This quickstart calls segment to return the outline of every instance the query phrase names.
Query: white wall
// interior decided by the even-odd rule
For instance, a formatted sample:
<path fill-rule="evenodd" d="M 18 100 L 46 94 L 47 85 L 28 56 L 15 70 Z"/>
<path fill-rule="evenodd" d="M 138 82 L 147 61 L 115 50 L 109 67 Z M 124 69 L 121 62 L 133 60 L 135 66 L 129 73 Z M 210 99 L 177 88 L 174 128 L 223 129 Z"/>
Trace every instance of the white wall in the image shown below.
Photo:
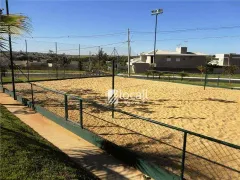
<path fill-rule="evenodd" d="M 151 56 L 147 56 L 146 63 L 152 64 L 151 63 Z"/>
<path fill-rule="evenodd" d="M 146 62 L 147 58 L 147 56 L 145 55 L 140 55 L 140 59 L 142 62 Z"/>
<path fill-rule="evenodd" d="M 221 66 L 223 66 L 224 60 L 224 54 L 217 54 L 216 53 L 215 58 L 220 59 L 218 61 L 218 65 Z"/>

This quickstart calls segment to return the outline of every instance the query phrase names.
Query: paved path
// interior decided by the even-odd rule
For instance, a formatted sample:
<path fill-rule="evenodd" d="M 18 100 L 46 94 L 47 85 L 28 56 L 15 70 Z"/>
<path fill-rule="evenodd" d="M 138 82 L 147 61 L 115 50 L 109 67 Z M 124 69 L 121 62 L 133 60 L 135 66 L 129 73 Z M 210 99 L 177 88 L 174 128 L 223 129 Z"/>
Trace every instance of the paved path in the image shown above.
<path fill-rule="evenodd" d="M 136 180 L 140 179 L 144 179 L 142 173 L 132 167 L 128 167 L 118 160 L 104 152 L 102 150 L 62 127 L 38 113 L 22 105 L 7 94 L 0 93 L 0 104 L 4 105 L 4 106 L 22 121 L 28 125 L 46 139 L 68 155 L 75 161 L 90 171 L 101 179 L 132 179 Z"/>

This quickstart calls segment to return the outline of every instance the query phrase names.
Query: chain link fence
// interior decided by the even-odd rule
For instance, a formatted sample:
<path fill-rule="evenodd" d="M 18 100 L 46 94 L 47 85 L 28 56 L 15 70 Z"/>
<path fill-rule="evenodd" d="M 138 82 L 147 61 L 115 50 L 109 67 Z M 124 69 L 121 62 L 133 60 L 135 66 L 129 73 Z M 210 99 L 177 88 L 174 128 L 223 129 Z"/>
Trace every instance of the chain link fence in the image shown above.
<path fill-rule="evenodd" d="M 205 74 L 198 74 L 185 71 L 179 72 L 150 70 L 145 73 L 141 74 L 137 76 L 133 75 L 132 77 L 144 78 L 157 80 L 171 82 L 187 84 L 204 86 L 207 87 L 213 87 L 232 88 L 236 88 L 236 87 L 240 88 L 240 81 L 238 77 L 238 75 L 232 76 L 228 76 L 225 74 L 211 74 L 213 73 Z"/>
<path fill-rule="evenodd" d="M 45 108 L 49 111 L 69 121 L 73 121 L 83 128 L 111 142 L 127 149 L 132 152 L 136 153 L 149 162 L 155 164 L 169 172 L 173 173 L 185 179 L 239 179 L 240 175 L 240 147 L 238 146 L 199 134 L 162 123 L 126 112 L 119 109 L 113 109 L 109 106 L 104 105 L 72 95 L 46 88 L 37 84 L 28 83 L 17 83 L 18 95 L 30 99 L 35 105 L 39 105 Z M 31 84 L 34 86 L 31 90 Z M 33 99 L 30 98 L 33 93 Z M 114 119 L 112 117 L 114 113 Z"/>
<path fill-rule="evenodd" d="M 77 124 L 83 128 L 115 144 L 135 153 L 144 159 L 171 173 L 175 174 L 182 178 L 189 179 L 240 179 L 240 146 L 232 144 L 179 128 L 162 123 L 126 112 L 116 108 L 112 109 L 112 106 L 106 106 L 88 99 L 83 99 L 77 96 L 47 88 L 37 83 L 28 82 L 28 76 L 25 70 L 18 65 L 14 65 L 15 77 L 15 82 L 16 94 L 27 99 L 34 105 L 38 105 L 44 108 L 58 116 L 63 118 L 67 121 L 71 121 Z M 11 83 L 6 83 L 7 79 L 11 82 L 10 69 L 8 65 L 7 70 L 5 74 L 1 70 L 1 86 L 6 89 L 13 91 Z M 110 73 L 112 68 L 110 60 L 109 65 L 101 65 L 103 72 Z M 109 55 L 110 59 L 114 57 L 115 59 L 120 57 L 115 50 L 114 55 L 113 49 Z M 86 67 L 91 67 L 91 58 L 97 58 L 89 56 L 85 64 Z M 66 72 L 58 76 L 67 78 L 69 72 Z M 95 75 L 99 73 L 91 68 L 90 72 Z M 47 77 L 54 79 L 52 75 L 50 71 Z M 59 43 L 58 49 L 64 50 Z M 78 75 L 85 76 L 78 71 Z M 105 47 L 104 51 L 109 51 Z M 35 73 L 31 78 L 35 78 Z M 89 77 L 86 72 L 85 77 Z M 98 60 L 93 62 L 97 64 Z M 121 67 L 117 65 L 116 69 Z"/>

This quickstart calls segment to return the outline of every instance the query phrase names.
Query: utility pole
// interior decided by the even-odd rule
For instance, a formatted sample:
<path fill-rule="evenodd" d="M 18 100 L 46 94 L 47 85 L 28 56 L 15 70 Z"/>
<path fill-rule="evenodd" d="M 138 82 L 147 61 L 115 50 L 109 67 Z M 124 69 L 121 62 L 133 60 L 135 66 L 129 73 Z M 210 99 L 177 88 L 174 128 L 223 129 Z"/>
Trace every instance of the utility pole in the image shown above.
<path fill-rule="evenodd" d="M 115 48 L 114 46 L 113 54 L 114 58 L 113 56 L 112 63 L 112 93 L 113 91 L 112 96 L 114 98 L 115 84 Z M 114 105 L 115 101 L 113 99 L 112 105 L 112 118 L 114 118 Z"/>
<path fill-rule="evenodd" d="M 11 37 L 10 26 L 8 26 L 8 30 L 9 32 L 8 34 L 9 44 L 10 58 L 11 66 L 12 82 L 13 93 L 14 99 L 14 100 L 18 99 L 16 97 L 15 85 L 14 72 L 13 54 L 12 56 L 12 46 Z M 7 15 L 9 15 L 9 11 L 8 0 L 6 0 L 6 11 Z"/>
<path fill-rule="evenodd" d="M 79 52 L 78 56 L 79 54 L 79 64 L 78 62 L 79 68 L 78 66 L 79 70 L 79 77 L 81 77 L 82 64 L 81 59 L 81 45 L 79 44 L 78 50 L 79 50 L 78 54 Z"/>
<path fill-rule="evenodd" d="M 155 31 L 154 46 L 154 55 L 153 62 L 151 63 L 155 63 L 156 51 L 156 41 L 157 27 L 157 19 L 158 15 L 163 13 L 163 9 L 158 9 L 156 10 L 152 10 L 152 15 L 155 15 L 156 16 L 155 25 Z"/>
<path fill-rule="evenodd" d="M 28 82 L 30 80 L 29 75 L 29 64 L 28 51 L 27 40 L 25 38 L 25 46 L 26 50 L 27 62 L 27 69 L 28 77 L 27 75 L 28 78 Z"/>
<path fill-rule="evenodd" d="M 89 51 L 89 71 L 91 71 L 91 51 Z"/>
<path fill-rule="evenodd" d="M 100 77 L 100 46 L 98 46 L 98 73 Z"/>
<path fill-rule="evenodd" d="M 56 76 L 58 80 L 58 59 L 57 52 L 58 54 L 57 49 L 57 42 L 55 42 L 55 46 L 56 60 Z"/>
<path fill-rule="evenodd" d="M 155 63 L 156 51 L 156 41 L 157 27 L 157 19 L 158 15 L 156 14 L 155 28 L 155 32 L 154 45 L 154 54 L 153 63 Z"/>
<path fill-rule="evenodd" d="M 131 49 L 130 44 L 130 31 L 128 27 L 128 77 L 130 77 L 130 72 L 131 74 L 130 69 L 130 52 L 131 54 L 130 50 L 131 51 L 130 47 Z"/>

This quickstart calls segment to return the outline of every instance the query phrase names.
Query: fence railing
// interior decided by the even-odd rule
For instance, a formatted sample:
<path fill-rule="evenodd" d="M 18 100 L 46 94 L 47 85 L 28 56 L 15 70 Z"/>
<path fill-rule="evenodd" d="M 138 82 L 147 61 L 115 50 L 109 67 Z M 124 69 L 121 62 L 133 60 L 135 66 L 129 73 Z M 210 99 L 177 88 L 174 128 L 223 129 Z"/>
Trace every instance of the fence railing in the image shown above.
<path fill-rule="evenodd" d="M 201 77 L 200 73 L 198 77 L 197 78 L 195 74 L 192 78 L 191 75 L 191 73 L 183 72 L 160 71 L 149 71 L 144 74 L 140 74 L 141 76 L 138 75 L 136 76 L 133 75 L 132 77 L 144 78 L 148 79 L 152 79 L 164 81 L 174 82 L 186 84 L 199 85 L 203 86 L 216 87 L 232 88 L 233 87 L 240 87 L 240 80 L 235 77 L 227 77 L 226 75 L 220 74 L 208 74 Z"/>
<path fill-rule="evenodd" d="M 84 99 L 78 96 L 55 90 L 33 83 L 26 82 L 16 84 L 16 89 L 17 95 L 24 97 L 30 100 L 33 105 L 39 105 L 54 113 L 59 116 L 63 117 L 67 121 L 72 121 L 76 123 L 81 127 L 98 135 L 103 138 L 138 154 L 149 161 L 168 171 L 186 179 L 238 179 L 240 176 L 240 146 L 190 131 L 154 120 L 136 115 L 116 108 L 113 109 L 112 106 L 104 105 L 88 99 Z M 11 87 L 8 83 L 1 86 L 7 89 Z M 111 113 L 114 110 L 116 117 L 112 118 Z"/>

